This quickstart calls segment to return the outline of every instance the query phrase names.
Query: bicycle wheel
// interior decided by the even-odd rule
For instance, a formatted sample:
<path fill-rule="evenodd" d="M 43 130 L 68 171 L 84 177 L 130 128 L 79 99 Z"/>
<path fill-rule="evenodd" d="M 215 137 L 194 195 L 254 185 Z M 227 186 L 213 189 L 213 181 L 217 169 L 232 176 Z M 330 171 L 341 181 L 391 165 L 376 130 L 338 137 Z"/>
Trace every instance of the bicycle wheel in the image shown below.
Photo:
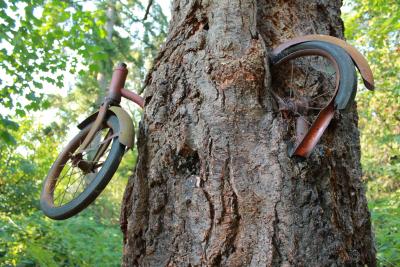
<path fill-rule="evenodd" d="M 80 131 L 68 144 L 59 155 L 49 171 L 43 186 L 40 202 L 41 208 L 45 215 L 53 219 L 59 220 L 66 219 L 80 212 L 96 199 L 111 179 L 118 167 L 125 150 L 125 146 L 119 142 L 119 138 L 114 134 L 119 132 L 119 119 L 114 115 L 110 115 L 106 119 L 102 126 L 98 131 L 90 144 L 82 153 L 78 155 L 74 153 L 79 147 L 91 128 L 91 123 Z"/>
<path fill-rule="evenodd" d="M 288 123 L 288 131 L 290 138 L 290 156 L 295 155 L 305 157 L 309 156 L 312 150 L 321 137 L 334 115 L 335 110 L 347 109 L 353 101 L 356 93 L 356 73 L 354 63 L 345 50 L 338 46 L 329 43 L 318 41 L 311 41 L 292 46 L 275 55 L 271 58 L 272 66 L 272 76 L 275 77 L 272 82 L 273 94 L 277 101 L 279 108 Z"/>

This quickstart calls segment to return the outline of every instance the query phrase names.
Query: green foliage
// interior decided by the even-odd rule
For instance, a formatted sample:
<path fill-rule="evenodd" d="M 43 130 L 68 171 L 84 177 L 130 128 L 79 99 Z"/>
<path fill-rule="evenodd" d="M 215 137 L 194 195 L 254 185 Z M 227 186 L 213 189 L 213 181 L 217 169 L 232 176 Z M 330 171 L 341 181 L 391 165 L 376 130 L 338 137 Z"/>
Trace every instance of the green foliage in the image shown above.
<path fill-rule="evenodd" d="M 40 126 L 35 126 L 34 120 L 20 120 L 19 127 L 14 136 L 15 144 L 0 143 L 0 210 L 7 213 L 19 213 L 36 208 L 39 189 L 41 182 L 41 177 L 45 177 L 47 172 L 47 168 L 51 165 L 52 159 L 56 156 L 55 152 L 57 149 L 61 134 L 54 131 L 50 136 L 43 133 L 44 128 Z"/>
<path fill-rule="evenodd" d="M 398 266 L 400 262 L 400 241 L 399 227 L 400 210 L 399 206 L 400 200 L 400 121 L 400 30 L 400 6 L 398 0 L 353 0 L 346 1 L 349 12 L 344 15 L 346 34 L 347 39 L 365 54 L 372 67 L 376 81 L 376 91 L 361 91 L 358 95 L 357 99 L 359 114 L 359 126 L 361 131 L 362 163 L 365 179 L 368 183 L 368 197 L 377 243 L 379 266 Z"/>
<path fill-rule="evenodd" d="M 0 212 L 0 266 L 120 266 L 122 236 L 119 229 L 119 214 L 123 191 L 137 156 L 136 150 L 127 153 L 110 184 L 93 205 L 72 219 L 57 222 L 47 219 L 39 210 L 39 196 L 43 181 L 62 146 L 63 141 L 70 138 L 70 129 L 74 127 L 76 121 L 90 114 L 102 99 L 102 93 L 110 79 L 113 66 L 119 61 L 126 61 L 129 67 L 128 88 L 136 90 L 142 88 L 142 80 L 166 33 L 167 21 L 158 4 L 154 2 L 146 21 L 142 20 L 146 6 L 140 1 L 66 1 L 44 0 L 35 1 L 25 0 L 11 1 L 0 0 Z M 47 118 L 52 116 L 54 121 L 42 126 L 39 116 Z M 141 114 L 136 111 L 131 111 L 136 121 Z M 49 109 L 46 113 L 31 113 L 40 109 Z M 108 13 L 110 9 L 114 10 L 112 19 Z"/>
<path fill-rule="evenodd" d="M 45 218 L 41 212 L 35 212 L 28 216 L 24 215 L 6 214 L 0 212 L 0 266 L 119 266 L 122 253 L 121 245 L 122 235 L 118 228 L 109 223 L 102 223 L 96 220 L 90 211 L 85 211 L 80 215 L 66 221 L 62 221 L 56 222 L 49 219 Z"/>
<path fill-rule="evenodd" d="M 376 238 L 376 245 L 378 252 L 377 256 L 381 266 L 395 266 L 400 263 L 400 189 L 398 191 L 381 197 L 378 199 L 369 201 L 369 207 L 371 212 Z"/>
<path fill-rule="evenodd" d="M 135 90 L 140 88 L 140 83 L 146 70 L 144 63 L 154 57 L 155 50 L 164 38 L 166 33 L 166 18 L 158 4 L 154 3 L 147 21 L 143 21 L 134 13 L 143 12 L 144 7 L 139 1 L 91 1 L 93 7 L 89 8 L 85 1 L 63 1 L 49 0 L 31 1 L 27 0 L 9 1 L 0 0 L 0 75 L 5 77 L 0 84 L 0 139 L 9 143 L 13 143 L 13 131 L 6 128 L 5 121 L 9 121 L 16 117 L 22 117 L 32 111 L 49 108 L 60 89 L 68 85 L 64 80 L 66 71 L 75 76 L 79 90 L 76 90 L 65 100 L 69 102 L 80 100 L 79 106 L 87 111 L 89 105 L 93 110 L 93 103 L 98 104 L 98 99 L 93 99 L 93 95 L 102 94 L 97 82 L 100 75 L 106 76 L 109 81 L 113 66 L 118 61 L 126 61 L 133 64 L 134 68 L 132 75 Z M 107 12 L 111 7 L 114 11 L 115 18 L 107 18 Z M 107 29 L 110 19 L 113 23 L 111 29 Z M 78 107 L 75 112 L 81 113 Z"/>
<path fill-rule="evenodd" d="M 3 49 L 0 50 L 0 69 L 7 75 L 7 79 L 0 85 L 0 105 L 20 115 L 24 115 L 28 111 L 46 108 L 48 103 L 44 98 L 43 86 L 49 83 L 59 87 L 63 86 L 63 75 L 59 72 L 67 69 L 67 63 L 73 70 L 77 65 L 77 58 L 73 59 L 65 52 L 69 49 L 76 51 L 84 58 L 94 55 L 85 50 L 85 45 L 93 41 L 93 36 L 99 36 L 104 22 L 104 12 L 84 12 L 81 5 L 70 5 L 64 1 L 35 1 L 21 0 L 19 1 L 1 1 L 0 17 L 5 23 L 0 24 L 1 39 Z M 87 34 L 88 28 L 93 28 L 94 34 Z M 71 25 L 72 16 L 75 22 Z"/>
<path fill-rule="evenodd" d="M 361 132 L 361 140 L 363 151 L 362 161 L 366 179 L 370 181 L 370 189 L 377 192 L 390 192 L 400 187 L 400 130 L 399 126 L 400 120 L 400 46 L 400 6 L 398 1 L 368 0 L 355 0 L 347 3 L 352 10 L 345 17 L 346 38 L 367 56 L 373 70 L 376 81 L 376 92 L 361 91 L 357 99 L 360 116 L 359 125 Z"/>

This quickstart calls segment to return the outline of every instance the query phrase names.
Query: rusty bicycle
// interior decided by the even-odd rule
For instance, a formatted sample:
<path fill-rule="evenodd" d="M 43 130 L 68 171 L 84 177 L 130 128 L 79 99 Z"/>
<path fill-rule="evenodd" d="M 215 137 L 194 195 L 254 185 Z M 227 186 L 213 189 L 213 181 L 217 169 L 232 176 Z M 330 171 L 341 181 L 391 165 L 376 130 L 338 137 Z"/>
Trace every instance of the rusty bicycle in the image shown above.
<path fill-rule="evenodd" d="M 333 118 L 336 111 L 346 110 L 354 100 L 357 88 L 356 67 L 360 72 L 367 89 L 374 90 L 374 82 L 372 72 L 366 60 L 356 49 L 344 41 L 331 36 L 321 35 L 308 35 L 290 40 L 273 49 L 270 55 L 272 78 L 272 94 L 275 98 L 279 108 L 288 123 L 288 135 L 292 137 L 289 156 L 299 156 L 305 158 L 309 156 Z M 66 219 L 80 212 L 93 202 L 106 186 L 116 171 L 121 160 L 126 150 L 134 146 L 134 128 L 132 120 L 126 111 L 119 106 L 123 96 L 143 108 L 144 102 L 140 96 L 124 88 L 128 71 L 126 64 L 122 63 L 117 66 L 113 74 L 108 94 L 98 111 L 90 116 L 78 125 L 80 132 L 67 144 L 53 164 L 44 182 L 40 200 L 41 208 L 46 216 L 59 220 Z"/>
<path fill-rule="evenodd" d="M 80 132 L 67 144 L 53 164 L 47 176 L 43 186 L 40 202 L 41 208 L 45 215 L 53 219 L 59 220 L 68 218 L 78 213 L 88 206 L 98 196 L 108 183 L 114 174 L 126 150 L 134 146 L 134 130 L 133 121 L 125 110 L 120 107 L 121 97 L 126 98 L 143 108 L 143 99 L 135 93 L 124 88 L 128 71 L 126 64 L 120 63 L 114 71 L 108 93 L 98 112 L 91 115 L 78 125 Z"/>
<path fill-rule="evenodd" d="M 354 100 L 357 89 L 357 78 L 355 68 L 359 70 L 366 88 L 370 90 L 374 90 L 374 80 L 372 72 L 365 58 L 352 46 L 340 39 L 325 35 L 307 35 L 289 40 L 272 50 L 270 57 L 272 68 L 272 77 L 279 77 L 279 79 L 272 79 L 273 95 L 278 103 L 279 109 L 287 119 L 289 127 L 288 132 L 292 139 L 289 146 L 289 155 L 305 158 L 309 156 L 327 128 L 334 116 L 336 111 L 348 110 Z"/>

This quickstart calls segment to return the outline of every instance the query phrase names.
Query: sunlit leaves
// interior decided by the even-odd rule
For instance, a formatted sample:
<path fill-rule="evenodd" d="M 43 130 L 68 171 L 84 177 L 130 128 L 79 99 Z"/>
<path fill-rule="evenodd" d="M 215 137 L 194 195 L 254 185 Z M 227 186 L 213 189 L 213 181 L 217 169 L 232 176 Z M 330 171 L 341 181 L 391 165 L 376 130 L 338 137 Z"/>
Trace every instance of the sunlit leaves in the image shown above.
<path fill-rule="evenodd" d="M 369 206 L 374 224 L 374 228 L 376 236 L 376 245 L 378 252 L 377 256 L 381 266 L 395 266 L 400 260 L 400 189 L 398 191 L 380 198 L 380 199 L 370 201 Z"/>
<path fill-rule="evenodd" d="M 14 145 L 16 144 L 16 140 L 10 132 L 14 132 L 18 130 L 19 129 L 19 125 L 16 123 L 15 122 L 3 117 L 0 114 L 0 139 L 1 139 L 8 145 Z"/>
<path fill-rule="evenodd" d="M 359 126 L 361 130 L 362 160 L 364 175 L 368 183 L 368 194 L 377 243 L 378 254 L 377 254 L 380 266 L 395 266 L 400 260 L 400 223 L 398 219 L 400 214 L 399 199 L 400 175 L 400 33 L 400 6 L 397 0 L 355 0 L 346 1 L 350 8 L 350 12 L 345 15 L 346 38 L 366 55 L 374 73 L 377 88 L 375 92 L 362 91 L 358 94 Z"/>
<path fill-rule="evenodd" d="M 3 77 L 0 84 L 0 110 L 6 110 L 3 116 L 11 119 L 11 115 L 24 116 L 32 110 L 42 109 L 48 107 L 45 101 L 49 92 L 44 90 L 50 84 L 63 89 L 65 71 L 77 74 L 76 81 L 95 80 L 101 72 L 111 75 L 113 64 L 118 61 L 133 63 L 136 69 L 130 72 L 134 81 L 133 85 L 138 89 L 146 71 L 144 64 L 145 58 L 154 57 L 157 49 L 166 34 L 167 21 L 158 4 L 153 3 L 148 20 L 143 22 L 140 18 L 144 8 L 143 4 L 137 1 L 115 1 L 116 18 L 111 40 L 106 39 L 108 35 L 106 30 L 107 16 L 106 12 L 109 7 L 109 1 L 90 1 L 92 7 L 88 8 L 85 1 L 67 1 L 45 0 L 31 1 L 27 0 L 7 1 L 2 0 L 0 7 L 0 75 Z M 130 56 L 130 51 L 136 51 L 140 56 L 134 58 Z M 81 88 L 86 88 L 87 84 L 80 82 Z M 139 32 L 138 28 L 145 29 Z M 9 131 L 7 136 L 13 134 Z M 95 86 L 99 86 L 91 82 Z"/>
<path fill-rule="evenodd" d="M 45 218 L 40 211 L 37 211 L 30 215 L 20 215 L 0 213 L 0 223 L 1 227 L 0 236 L 0 266 L 119 266 L 122 253 L 120 248 L 122 236 L 120 230 L 106 222 L 99 222 L 93 213 L 87 211 L 80 215 L 67 221 L 55 222 Z M 87 245 L 90 239 L 90 246 Z"/>
<path fill-rule="evenodd" d="M 362 135 L 361 139 L 363 151 L 363 168 L 368 180 L 381 179 L 390 179 L 388 190 L 392 190 L 400 186 L 400 126 L 400 52 L 400 6 L 397 0 L 386 1 L 380 0 L 356 0 L 346 2 L 351 7 L 351 11 L 345 15 L 346 38 L 366 55 L 372 67 L 376 81 L 376 91 L 372 92 L 362 91 L 358 96 L 358 107 L 360 111 L 360 119 L 359 124 Z M 385 170 L 391 170 L 390 176 Z"/>
<path fill-rule="evenodd" d="M 116 1 L 117 18 L 109 40 L 106 28 L 107 19 L 106 12 L 108 3 L 115 1 L 81 1 L 30 0 L 6 1 L 0 0 L 0 265 L 43 266 L 88 266 L 98 265 L 98 258 L 106 266 L 119 265 L 121 254 L 120 245 L 121 239 L 118 222 L 120 203 L 125 185 L 136 159 L 136 149 L 126 154 L 115 177 L 100 199 L 77 217 L 65 222 L 54 222 L 45 218 L 38 209 L 38 201 L 42 182 L 60 150 L 60 143 L 79 116 L 88 115 L 99 103 L 100 96 L 99 81 L 100 74 L 111 75 L 113 65 L 118 61 L 126 61 L 129 66 L 128 86 L 131 90 L 141 88 L 146 69 L 145 62 L 151 61 L 166 34 L 166 18 L 157 4 L 153 5 L 146 23 L 142 27 L 143 5 L 136 1 Z M 47 108 L 49 114 L 57 119 L 49 125 L 40 125 L 38 118 L 32 119 L 32 111 Z M 69 90 L 62 95 L 57 92 L 64 89 Z M 69 82 L 69 88 L 64 88 L 64 81 Z M 88 248 L 87 241 L 94 245 Z M 49 91 L 49 84 L 53 89 L 57 91 Z"/>

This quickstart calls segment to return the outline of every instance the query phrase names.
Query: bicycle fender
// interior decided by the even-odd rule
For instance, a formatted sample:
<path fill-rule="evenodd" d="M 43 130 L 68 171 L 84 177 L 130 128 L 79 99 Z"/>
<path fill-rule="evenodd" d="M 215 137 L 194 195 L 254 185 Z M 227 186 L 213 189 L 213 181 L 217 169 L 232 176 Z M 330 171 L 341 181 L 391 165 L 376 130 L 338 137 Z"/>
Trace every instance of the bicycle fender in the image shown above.
<path fill-rule="evenodd" d="M 134 139 L 135 131 L 133 122 L 131 118 L 127 112 L 123 109 L 117 106 L 113 106 L 109 108 L 109 112 L 110 111 L 116 115 L 119 120 L 120 124 L 119 139 L 120 143 L 121 143 L 127 146 L 127 148 L 132 148 L 134 144 Z"/>
<path fill-rule="evenodd" d="M 367 61 L 361 53 L 355 48 L 349 44 L 345 41 L 335 37 L 327 35 L 314 34 L 312 35 L 307 35 L 299 37 L 294 38 L 287 41 L 275 48 L 272 52 L 272 56 L 275 56 L 279 54 L 287 48 L 300 43 L 312 41 L 321 41 L 326 42 L 342 47 L 350 56 L 355 64 L 361 75 L 364 83 L 367 89 L 372 90 L 375 88 L 374 83 L 374 79 L 372 71 Z"/>
<path fill-rule="evenodd" d="M 107 111 L 115 115 L 116 115 L 119 121 L 119 125 L 120 127 L 118 135 L 119 137 L 119 142 L 124 145 L 128 148 L 132 148 L 134 144 L 134 138 L 135 134 L 134 125 L 132 120 L 128 113 L 120 107 L 116 106 L 111 106 Z M 98 114 L 98 112 L 92 114 L 84 120 L 77 126 L 79 129 L 83 129 L 86 126 L 95 120 Z"/>
<path fill-rule="evenodd" d="M 84 129 L 87 125 L 93 122 L 97 118 L 98 112 L 98 111 L 92 114 L 77 125 L 77 126 L 80 130 Z"/>

